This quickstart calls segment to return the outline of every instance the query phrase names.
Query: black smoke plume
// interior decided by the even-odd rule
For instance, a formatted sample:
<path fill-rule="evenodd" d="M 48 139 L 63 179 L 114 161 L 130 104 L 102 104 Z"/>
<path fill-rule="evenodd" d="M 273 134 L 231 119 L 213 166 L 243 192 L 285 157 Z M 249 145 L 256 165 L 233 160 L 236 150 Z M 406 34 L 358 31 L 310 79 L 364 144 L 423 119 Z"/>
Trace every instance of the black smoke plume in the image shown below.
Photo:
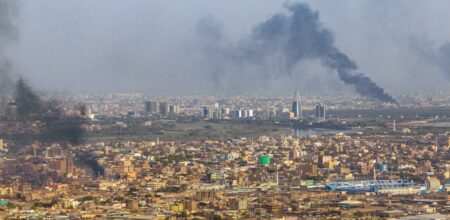
<path fill-rule="evenodd" d="M 226 47 L 218 48 L 221 43 L 222 33 L 215 28 L 212 28 L 210 23 L 202 21 L 198 24 L 197 30 L 206 42 L 206 49 L 207 54 L 223 63 L 233 59 L 234 64 L 239 66 L 245 64 L 260 66 L 269 66 L 274 64 L 282 66 L 282 72 L 289 74 L 295 74 L 294 66 L 302 61 L 310 59 L 316 59 L 321 60 L 322 64 L 334 70 L 338 73 L 339 79 L 348 85 L 352 85 L 358 94 L 373 99 L 389 103 L 397 103 L 395 99 L 386 92 L 369 78 L 361 73 L 356 73 L 357 65 L 346 55 L 339 50 L 334 44 L 334 36 L 329 30 L 323 27 L 319 20 L 319 13 L 312 11 L 306 4 L 292 4 L 286 6 L 289 12 L 288 14 L 276 14 L 264 22 L 256 26 L 249 37 L 233 48 L 228 45 Z"/>
<path fill-rule="evenodd" d="M 0 93 L 3 94 L 9 93 L 14 87 L 14 82 L 11 77 L 12 67 L 11 63 L 5 53 L 5 50 L 8 45 L 17 38 L 17 32 L 14 23 L 14 18 L 17 14 L 17 0 L 0 0 Z"/>
<path fill-rule="evenodd" d="M 54 118 L 46 119 L 46 126 L 41 136 L 41 140 L 48 142 L 66 142 L 77 145 L 84 143 L 86 133 L 86 129 L 83 127 L 89 123 L 86 119 L 75 116 L 63 116 Z"/>
<path fill-rule="evenodd" d="M 40 98 L 24 80 L 19 79 L 16 84 L 16 89 L 14 97 L 14 103 L 16 107 L 16 114 L 18 119 L 23 122 L 39 122 L 40 126 L 37 132 L 30 132 L 29 137 L 35 140 L 38 140 L 42 142 L 67 142 L 71 144 L 83 144 L 86 131 L 83 127 L 88 124 L 88 120 L 81 113 L 77 115 L 67 115 L 59 108 L 58 103 L 51 101 L 45 101 Z"/>
<path fill-rule="evenodd" d="M 16 108 L 16 112 L 18 117 L 23 120 L 27 120 L 34 116 L 39 117 L 44 111 L 40 97 L 27 85 L 23 79 L 19 79 L 16 84 L 16 88 L 14 97 Z"/>
<path fill-rule="evenodd" d="M 15 89 L 14 89 L 13 68 L 11 63 L 6 55 L 6 47 L 18 38 L 18 33 L 14 22 L 18 11 L 18 0 L 0 0 L 0 96 L 5 100 L 9 94 L 14 91 L 14 100 L 12 104 L 15 110 L 15 117 L 8 120 L 19 119 L 23 127 L 31 127 L 25 132 L 19 132 L 10 136 L 14 137 L 18 137 L 18 140 L 28 141 L 37 141 L 48 142 L 57 141 L 68 142 L 72 144 L 78 144 L 82 143 L 85 135 L 85 129 L 83 128 L 87 123 L 86 118 L 75 115 L 67 115 L 58 107 L 57 103 L 43 100 L 23 79 L 19 79 L 15 84 Z M 39 130 L 29 124 L 39 125 Z"/>
<path fill-rule="evenodd" d="M 104 175 L 105 169 L 104 167 L 99 164 L 96 158 L 89 153 L 87 152 L 83 152 L 85 153 L 80 153 L 77 157 L 80 163 L 81 163 L 87 166 L 93 171 L 95 176 L 97 176 Z"/>

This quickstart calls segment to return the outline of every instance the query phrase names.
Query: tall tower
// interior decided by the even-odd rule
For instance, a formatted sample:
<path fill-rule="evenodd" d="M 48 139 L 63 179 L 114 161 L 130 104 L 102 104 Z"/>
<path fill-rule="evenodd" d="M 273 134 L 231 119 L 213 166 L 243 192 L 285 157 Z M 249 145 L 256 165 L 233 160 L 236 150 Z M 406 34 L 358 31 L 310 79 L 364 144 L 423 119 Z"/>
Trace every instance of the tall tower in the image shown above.
<path fill-rule="evenodd" d="M 320 121 L 325 120 L 326 118 L 326 109 L 325 105 L 321 104 L 323 103 L 321 101 L 320 103 L 316 105 L 315 114 L 316 119 Z"/>
<path fill-rule="evenodd" d="M 159 106 L 160 108 L 159 113 L 162 115 L 166 115 L 168 114 L 170 109 L 169 110 L 169 106 L 168 102 L 161 102 Z"/>
<path fill-rule="evenodd" d="M 299 94 L 298 90 L 296 90 L 293 98 L 291 110 L 294 114 L 295 118 L 300 119 L 302 118 L 302 108 Z"/>
<path fill-rule="evenodd" d="M 147 113 L 151 113 L 152 111 L 152 101 L 146 101 L 145 104 L 145 110 Z"/>
<path fill-rule="evenodd" d="M 145 104 L 145 109 L 147 113 L 159 113 L 160 109 L 159 102 L 157 101 L 146 101 Z"/>

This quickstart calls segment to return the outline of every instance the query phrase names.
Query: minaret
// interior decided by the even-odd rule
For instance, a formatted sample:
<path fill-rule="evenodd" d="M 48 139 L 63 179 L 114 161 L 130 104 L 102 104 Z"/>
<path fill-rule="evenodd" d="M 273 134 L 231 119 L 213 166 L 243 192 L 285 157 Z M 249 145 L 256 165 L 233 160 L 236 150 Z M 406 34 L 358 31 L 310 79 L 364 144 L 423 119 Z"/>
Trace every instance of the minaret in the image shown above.
<path fill-rule="evenodd" d="M 393 132 L 396 132 L 396 121 L 394 118 L 393 123 Z"/>

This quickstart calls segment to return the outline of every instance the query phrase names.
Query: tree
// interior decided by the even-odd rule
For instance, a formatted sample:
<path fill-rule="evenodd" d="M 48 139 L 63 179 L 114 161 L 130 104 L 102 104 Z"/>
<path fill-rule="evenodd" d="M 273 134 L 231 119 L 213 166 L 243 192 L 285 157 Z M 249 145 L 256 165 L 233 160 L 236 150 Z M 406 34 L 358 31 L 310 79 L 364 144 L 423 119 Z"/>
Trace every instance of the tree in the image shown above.
<path fill-rule="evenodd" d="M 91 201 L 95 200 L 95 197 L 91 196 L 85 196 L 79 199 L 81 202 L 89 201 Z"/>
<path fill-rule="evenodd" d="M 134 187 L 130 187 L 130 189 L 128 191 L 127 195 L 133 196 L 137 195 L 138 191 L 138 189 L 137 188 L 133 186 Z"/>
<path fill-rule="evenodd" d="M 11 209 L 16 209 L 16 208 L 20 209 L 22 207 L 19 205 L 17 205 L 13 203 L 9 202 L 8 204 L 7 202 L 7 207 Z"/>
<path fill-rule="evenodd" d="M 188 217 L 188 215 L 186 211 L 183 211 L 179 213 L 178 216 L 178 217 L 182 217 L 183 218 Z"/>

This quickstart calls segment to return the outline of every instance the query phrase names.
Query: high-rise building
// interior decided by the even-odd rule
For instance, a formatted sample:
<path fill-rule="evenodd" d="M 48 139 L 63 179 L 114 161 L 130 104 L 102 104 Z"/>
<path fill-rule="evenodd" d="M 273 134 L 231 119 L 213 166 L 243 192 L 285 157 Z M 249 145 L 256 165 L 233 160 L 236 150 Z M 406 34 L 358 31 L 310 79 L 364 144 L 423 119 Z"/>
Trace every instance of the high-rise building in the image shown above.
<path fill-rule="evenodd" d="M 315 112 L 315 118 L 318 120 L 325 120 L 326 118 L 326 107 L 321 103 L 320 103 L 316 105 Z"/>
<path fill-rule="evenodd" d="M 254 111 L 250 109 L 249 111 L 248 109 L 248 117 L 254 117 Z"/>
<path fill-rule="evenodd" d="M 202 111 L 203 114 L 204 119 L 205 118 L 209 118 L 209 108 L 207 107 L 203 107 L 203 113 Z"/>
<path fill-rule="evenodd" d="M 4 147 L 3 139 L 0 139 L 0 149 L 1 151 Z M 450 137 L 449 140 L 450 142 Z"/>
<path fill-rule="evenodd" d="M 168 102 L 161 102 L 160 104 L 160 108 L 159 113 L 162 115 L 167 115 L 169 112 L 169 106 Z"/>
<path fill-rule="evenodd" d="M 170 105 L 169 108 L 169 113 L 171 114 L 175 114 L 179 113 L 179 106 L 177 105 Z"/>
<path fill-rule="evenodd" d="M 247 118 L 248 116 L 248 110 L 244 109 L 242 111 L 242 118 Z"/>
<path fill-rule="evenodd" d="M 294 113 L 294 117 L 299 119 L 302 118 L 302 108 L 299 94 L 298 90 L 296 90 L 294 96 L 292 104 L 291 111 L 292 112 Z"/>
<path fill-rule="evenodd" d="M 147 101 L 145 104 L 145 109 L 147 113 L 158 113 L 159 111 L 159 102 L 157 101 Z"/>
<path fill-rule="evenodd" d="M 150 101 L 146 101 L 145 104 L 145 110 L 147 113 L 151 113 L 152 107 L 152 102 Z"/>

